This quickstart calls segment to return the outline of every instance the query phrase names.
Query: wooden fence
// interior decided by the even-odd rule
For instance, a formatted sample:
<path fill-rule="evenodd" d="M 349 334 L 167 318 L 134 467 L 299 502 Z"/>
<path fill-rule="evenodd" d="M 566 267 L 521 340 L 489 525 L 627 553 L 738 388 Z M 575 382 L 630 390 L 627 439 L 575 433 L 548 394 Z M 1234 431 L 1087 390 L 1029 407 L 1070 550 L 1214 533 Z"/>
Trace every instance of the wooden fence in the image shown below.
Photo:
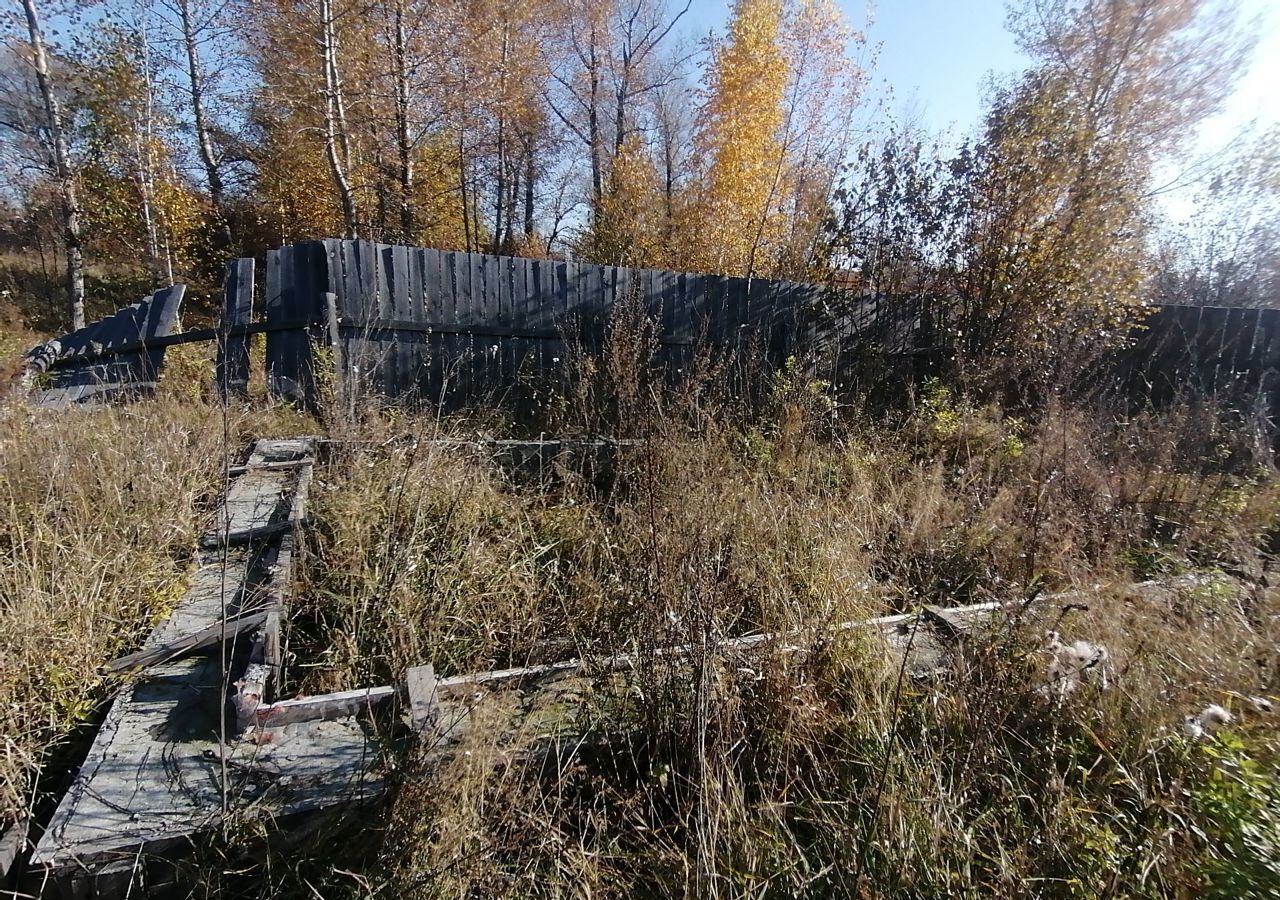
<path fill-rule="evenodd" d="M 160 340 L 169 337 L 177 326 L 178 312 L 186 289 L 181 284 L 157 291 L 140 301 L 73 332 L 35 347 L 26 355 L 29 370 L 44 374 L 45 381 L 32 398 L 35 405 L 57 407 L 93 400 L 111 399 L 120 393 L 143 394 L 154 389 L 163 365 L 164 345 Z"/>
<path fill-rule="evenodd" d="M 1256 395 L 1269 399 L 1272 415 L 1280 418 L 1280 309 L 1259 309 L 1182 306 L 1162 306 L 1147 320 L 1132 346 L 1119 354 L 1117 385 L 1126 395 L 1163 406 L 1184 393 L 1225 396 Z"/>
<path fill-rule="evenodd" d="M 223 314 L 218 328 L 172 335 L 182 288 L 171 288 L 67 338 L 39 347 L 55 377 L 76 385 L 125 380 L 150 385 L 167 345 L 205 340 L 218 341 L 218 385 L 224 396 L 246 393 L 249 367 L 247 336 L 265 332 L 267 385 L 272 394 L 312 405 L 326 380 L 347 397 L 367 391 L 401 402 L 427 402 L 457 409 L 504 397 L 525 403 L 538 388 L 562 383 L 574 349 L 600 350 L 618 305 L 630 300 L 655 323 L 654 362 L 678 379 L 700 352 L 767 371 L 798 355 L 819 366 L 818 375 L 838 384 L 863 359 L 910 361 L 888 371 L 886 378 L 902 380 L 948 349 L 944 304 L 937 301 L 855 295 L 817 285 L 390 246 L 362 241 L 307 241 L 267 253 L 262 321 L 254 322 L 254 261 L 234 260 L 228 266 Z M 1167 402 L 1183 391 L 1224 394 L 1250 391 L 1267 396 L 1274 415 L 1280 416 L 1280 310 L 1169 307 L 1158 309 L 1102 378 L 1139 401 Z"/>
<path fill-rule="evenodd" d="M 266 299 L 267 363 L 273 390 L 284 396 L 311 396 L 317 369 L 306 335 L 273 327 L 288 322 L 325 323 L 314 331 L 332 349 L 350 383 L 385 396 L 420 398 L 459 407 L 525 383 L 558 379 L 574 345 L 594 350 L 602 345 L 613 309 L 630 297 L 657 323 L 655 361 L 671 373 L 687 367 L 698 348 L 750 348 L 776 366 L 800 345 L 801 322 L 819 308 L 824 292 L 816 285 L 400 247 L 357 241 L 325 240 L 300 243 L 268 254 Z"/>

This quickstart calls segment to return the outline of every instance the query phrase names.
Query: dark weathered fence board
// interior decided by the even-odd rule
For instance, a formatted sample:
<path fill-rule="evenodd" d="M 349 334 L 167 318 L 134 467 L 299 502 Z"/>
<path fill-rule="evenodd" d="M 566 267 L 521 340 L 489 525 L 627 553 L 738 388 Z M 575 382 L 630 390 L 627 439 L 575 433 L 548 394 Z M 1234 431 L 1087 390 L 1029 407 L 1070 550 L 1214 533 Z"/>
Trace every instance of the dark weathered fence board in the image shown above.
<path fill-rule="evenodd" d="M 233 332 L 235 328 L 250 325 L 253 320 L 254 259 L 236 259 L 227 263 L 216 365 L 216 380 L 218 389 L 222 398 L 237 397 L 242 398 L 248 396 L 249 363 L 248 338 L 246 334 Z"/>
<path fill-rule="evenodd" d="M 441 358 L 442 400 L 446 405 L 452 404 L 454 397 L 458 396 L 458 362 L 462 348 L 461 337 L 455 334 L 443 335 L 437 343 Z M 441 269 L 441 321 L 445 324 L 457 326 L 459 320 L 457 310 L 459 261 L 457 253 L 450 251 L 443 254 Z"/>
<path fill-rule="evenodd" d="M 657 361 L 677 378 L 700 352 L 727 355 L 736 379 L 756 377 L 757 360 L 777 368 L 794 354 L 823 360 L 820 375 L 838 384 L 856 359 L 869 353 L 912 354 L 943 348 L 949 340 L 944 303 L 854 294 L 810 284 L 601 266 L 570 261 L 535 260 L 390 246 L 361 241 L 329 241 L 296 245 L 268 255 L 268 329 L 287 320 L 323 320 L 321 293 L 334 292 L 342 312 L 341 341 L 350 379 L 393 398 L 426 397 L 456 409 L 518 390 L 522 399 L 551 384 L 563 383 L 573 351 L 603 349 L 615 305 L 633 299 L 654 318 L 658 332 Z M 1184 387 L 1219 391 L 1261 384 L 1260 370 L 1280 365 L 1280 311 L 1239 311 L 1162 308 L 1124 361 L 1126 382 L 1150 384 L 1152 394 L 1167 397 Z M 311 366 L 309 334 L 268 341 L 273 390 L 303 385 Z"/>

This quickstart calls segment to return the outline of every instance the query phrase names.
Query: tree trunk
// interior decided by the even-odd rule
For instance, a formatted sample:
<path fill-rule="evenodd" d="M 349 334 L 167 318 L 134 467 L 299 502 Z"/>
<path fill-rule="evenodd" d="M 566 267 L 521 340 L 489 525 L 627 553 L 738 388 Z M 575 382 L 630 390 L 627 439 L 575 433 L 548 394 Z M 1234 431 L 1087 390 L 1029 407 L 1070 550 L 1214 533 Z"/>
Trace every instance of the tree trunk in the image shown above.
<path fill-rule="evenodd" d="M 593 25 L 590 36 L 589 78 L 590 88 L 588 111 L 588 134 L 590 146 L 590 156 L 592 181 L 593 211 L 598 210 L 603 194 L 603 169 L 601 155 L 601 141 L 599 119 L 599 102 L 600 78 L 595 29 Z"/>
<path fill-rule="evenodd" d="M 401 239 L 406 243 L 413 243 L 414 227 L 413 189 L 414 185 L 413 152 L 409 120 L 409 109 L 410 105 L 406 31 L 404 23 L 404 0 L 396 0 L 394 14 L 394 39 L 397 145 L 399 168 L 398 172 L 400 192 L 400 221 Z"/>
<path fill-rule="evenodd" d="M 622 148 L 625 139 L 626 121 L 626 108 L 630 91 L 631 57 L 629 51 L 624 48 L 622 56 L 622 69 L 619 77 L 616 93 L 615 126 L 614 156 L 615 160 Z"/>
<path fill-rule="evenodd" d="M 535 179 L 536 173 L 534 147 L 535 142 L 533 134 L 528 134 L 527 139 L 525 161 L 524 203 L 524 233 L 528 247 L 532 248 L 535 235 Z"/>
<path fill-rule="evenodd" d="M 23 0 L 33 53 L 37 82 L 45 108 L 52 142 L 54 167 L 60 190 L 67 258 L 68 292 L 68 314 L 72 331 L 85 326 L 85 281 L 81 227 L 81 210 L 71 167 L 68 147 L 62 121 L 60 105 L 53 89 L 44 41 L 35 0 Z"/>
<path fill-rule="evenodd" d="M 325 113 L 324 117 L 326 154 L 333 179 L 341 201 L 344 219 L 344 237 L 354 240 L 357 236 L 357 209 L 354 195 L 349 179 L 348 168 L 350 160 L 350 149 L 346 134 L 344 109 L 341 100 L 341 84 L 336 63 L 336 39 L 330 0 L 320 0 L 320 9 L 322 20 L 322 48 L 325 83 Z M 342 145 L 341 157 L 339 153 L 339 141 Z"/>
<path fill-rule="evenodd" d="M 179 10 L 184 44 L 187 60 L 187 72 L 193 119 L 201 162 L 205 172 L 208 191 L 216 219 L 216 239 L 223 248 L 230 247 L 232 240 L 231 231 L 225 213 L 225 191 L 220 169 L 214 150 L 205 106 L 204 83 L 198 51 L 199 36 L 192 16 L 191 0 L 179 0 Z"/>
<path fill-rule="evenodd" d="M 493 252 L 502 254 L 503 232 L 503 212 L 507 202 L 506 115 L 507 68 L 509 52 L 509 25 L 504 25 L 501 58 L 501 75 L 496 142 L 496 175 L 494 217 Z"/>
<path fill-rule="evenodd" d="M 143 74 L 146 92 L 143 120 L 134 128 L 136 174 L 141 202 L 141 207 L 152 271 L 155 276 L 160 277 L 165 273 L 165 266 L 160 253 L 159 226 L 155 209 L 155 181 L 154 124 L 155 120 L 154 103 L 153 73 L 150 66 L 149 38 L 145 30 L 140 28 L 137 32 L 142 58 Z M 173 283 L 170 277 L 169 284 Z"/>

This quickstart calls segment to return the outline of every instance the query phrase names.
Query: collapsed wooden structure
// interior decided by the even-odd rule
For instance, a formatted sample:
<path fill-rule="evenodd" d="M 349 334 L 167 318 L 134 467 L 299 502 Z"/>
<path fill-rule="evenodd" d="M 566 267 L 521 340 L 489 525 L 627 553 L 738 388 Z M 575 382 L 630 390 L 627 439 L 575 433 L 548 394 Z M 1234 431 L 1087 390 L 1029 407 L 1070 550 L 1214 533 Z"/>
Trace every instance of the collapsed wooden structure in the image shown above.
<path fill-rule="evenodd" d="M 52 883 L 66 896 L 112 896 L 131 884 L 150 887 L 148 862 L 157 855 L 189 843 L 193 835 L 212 828 L 233 812 L 283 817 L 370 795 L 381 788 L 370 760 L 377 756 L 377 741 L 353 721 L 330 721 L 277 729 L 270 744 L 243 741 L 228 702 L 255 707 L 278 682 L 282 664 L 281 638 L 295 551 L 293 530 L 302 522 L 314 453 L 313 440 L 258 441 L 242 473 L 230 481 L 215 533 L 208 536 L 186 593 L 166 621 L 152 633 L 141 651 L 107 666 L 108 671 L 132 671 L 136 677 L 118 694 L 78 774 L 35 847 L 29 863 L 35 878 Z"/>
<path fill-rule="evenodd" d="M 61 407 L 92 401 L 100 401 L 151 393 L 155 388 L 164 360 L 164 344 L 159 342 L 174 334 L 185 289 L 184 285 L 175 285 L 157 291 L 140 301 L 75 331 L 32 348 L 25 356 L 28 381 L 42 381 L 31 399 L 36 406 Z"/>
<path fill-rule="evenodd" d="M 404 682 L 307 697 L 279 697 L 285 661 L 283 634 L 290 610 L 290 589 L 319 440 L 303 439 L 256 441 L 245 465 L 232 468 L 215 530 L 206 535 L 185 596 L 139 650 L 105 665 L 106 672 L 132 676 L 115 699 L 78 774 L 37 841 L 28 863 L 26 884 L 48 895 L 107 897 L 162 890 L 174 871 L 166 859 L 190 847 L 199 836 L 247 817 L 287 821 L 301 815 L 372 800 L 385 790 L 384 740 L 370 711 L 393 702 L 435 755 L 445 756 L 469 730 L 473 712 L 485 699 L 514 686 L 537 692 L 577 679 L 623 676 L 641 663 L 636 654 L 566 660 L 542 665 L 438 677 L 430 664 L 407 671 Z M 857 630 L 879 636 L 911 673 L 924 676 L 943 667 L 948 644 L 1001 609 L 996 603 L 955 609 L 934 609 L 830 626 L 823 632 Z M 796 652 L 806 646 L 797 634 L 758 634 L 715 641 L 703 647 L 670 647 L 656 651 L 656 659 L 680 667 L 696 653 Z M 504 443 L 487 451 L 518 462 L 546 452 L 548 442 L 535 442 L 522 453 Z"/>

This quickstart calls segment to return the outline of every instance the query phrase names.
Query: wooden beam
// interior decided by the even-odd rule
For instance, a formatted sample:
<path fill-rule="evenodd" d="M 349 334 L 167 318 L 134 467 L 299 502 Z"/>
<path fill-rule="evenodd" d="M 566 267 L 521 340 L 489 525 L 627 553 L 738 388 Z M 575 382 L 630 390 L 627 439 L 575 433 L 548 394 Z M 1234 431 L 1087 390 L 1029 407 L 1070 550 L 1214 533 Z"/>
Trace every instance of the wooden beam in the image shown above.
<path fill-rule="evenodd" d="M 313 459 L 309 459 L 307 465 L 301 467 L 294 484 L 288 520 L 293 527 L 295 531 L 306 524 L 306 505 L 309 498 L 309 489 L 313 474 Z"/>
<path fill-rule="evenodd" d="M 629 670 L 635 667 L 640 657 L 635 654 L 619 654 L 614 656 L 573 659 L 554 663 L 458 675 L 437 680 L 437 690 L 442 693 L 454 693 L 468 688 L 504 682 L 572 673 L 584 670 L 604 672 Z M 778 633 L 764 633 L 714 641 L 708 648 L 721 652 L 749 650 L 773 643 L 778 653 L 789 653 L 803 650 L 804 646 L 795 642 L 813 632 L 807 631 L 793 631 Z M 905 627 L 918 617 L 916 612 L 839 623 L 824 630 L 831 634 L 855 629 L 894 630 Z M 990 602 L 947 610 L 951 626 L 956 620 L 973 622 L 1002 608 L 1002 603 Z M 654 655 L 661 658 L 679 658 L 700 649 L 690 644 L 656 649 Z"/>
<path fill-rule="evenodd" d="M 390 699 L 400 692 L 396 686 L 382 686 L 286 700 L 259 706 L 255 712 L 256 725 L 260 728 L 271 728 L 289 724 L 337 719 L 355 715 L 372 706 Z"/>
<path fill-rule="evenodd" d="M 230 697 L 236 713 L 237 732 L 243 733 L 256 723 L 256 712 L 263 704 L 270 673 L 267 665 L 257 662 L 250 662 L 245 671 L 233 684 L 234 691 Z"/>
<path fill-rule="evenodd" d="M 527 679 L 577 673 L 581 671 L 598 672 L 623 671 L 634 668 L 641 658 L 636 654 L 619 654 L 614 656 L 573 659 L 547 664 L 478 672 L 438 678 L 430 665 L 410 670 L 406 678 L 411 704 L 413 691 L 438 706 L 440 698 L 473 688 Z M 338 718 L 391 698 L 400 692 L 397 686 L 380 686 L 298 699 L 262 706 L 258 710 L 259 725 L 265 727 L 293 722 Z M 765 633 L 721 640 L 711 644 L 707 649 L 718 651 L 750 650 L 775 643 L 775 653 L 803 652 L 806 646 L 794 642 L 812 631 L 793 631 L 778 633 Z M 840 623 L 826 630 L 831 633 L 862 629 L 894 632 L 906 628 L 918 618 L 928 621 L 925 613 L 906 613 Z M 999 602 L 989 602 L 948 610 L 948 628 L 963 622 L 966 629 L 1003 606 Z M 658 648 L 653 654 L 660 658 L 679 658 L 701 648 L 691 645 Z M 424 716 L 428 707 L 423 705 Z"/>
<path fill-rule="evenodd" d="M 433 730 L 439 719 L 440 710 L 436 687 L 437 681 L 433 666 L 429 664 L 425 666 L 410 668 L 406 674 L 406 691 L 408 699 L 411 726 L 418 735 L 425 737 Z"/>
<path fill-rule="evenodd" d="M 258 541 L 265 540 L 294 531 L 295 523 L 291 521 L 284 521 L 223 533 L 215 533 L 207 534 L 200 539 L 200 549 L 216 549 L 223 546 L 240 546 Z"/>
<path fill-rule="evenodd" d="M 563 341 L 567 333 L 560 329 L 525 329 L 499 325 L 489 325 L 477 323 L 459 324 L 376 318 L 360 320 L 344 317 L 338 322 L 340 329 L 375 335 L 379 332 L 400 332 L 518 338 L 527 340 Z M 664 346 L 721 346 L 715 342 L 663 337 L 658 338 L 657 343 Z"/>
<path fill-rule="evenodd" d="M 250 471 L 262 471 L 285 470 L 310 466 L 314 464 L 314 459 L 310 458 L 273 462 L 266 462 L 253 465 L 236 465 L 228 468 L 227 474 L 233 477 L 245 474 Z"/>
<path fill-rule="evenodd" d="M 224 338 L 285 331 L 303 331 L 318 324 L 304 319 L 278 322 L 257 322 L 224 330 L 216 328 L 195 329 L 175 334 L 126 342 L 117 346 L 76 353 L 58 358 L 49 365 L 50 369 L 73 367 L 81 364 L 142 351 L 154 350 L 193 343 L 206 343 Z"/>
<path fill-rule="evenodd" d="M 115 673 L 152 666 L 173 660 L 195 651 L 235 637 L 245 632 L 264 625 L 267 620 L 267 612 L 255 612 L 238 616 L 157 646 L 120 657 L 107 663 L 104 668 L 109 673 Z"/>

